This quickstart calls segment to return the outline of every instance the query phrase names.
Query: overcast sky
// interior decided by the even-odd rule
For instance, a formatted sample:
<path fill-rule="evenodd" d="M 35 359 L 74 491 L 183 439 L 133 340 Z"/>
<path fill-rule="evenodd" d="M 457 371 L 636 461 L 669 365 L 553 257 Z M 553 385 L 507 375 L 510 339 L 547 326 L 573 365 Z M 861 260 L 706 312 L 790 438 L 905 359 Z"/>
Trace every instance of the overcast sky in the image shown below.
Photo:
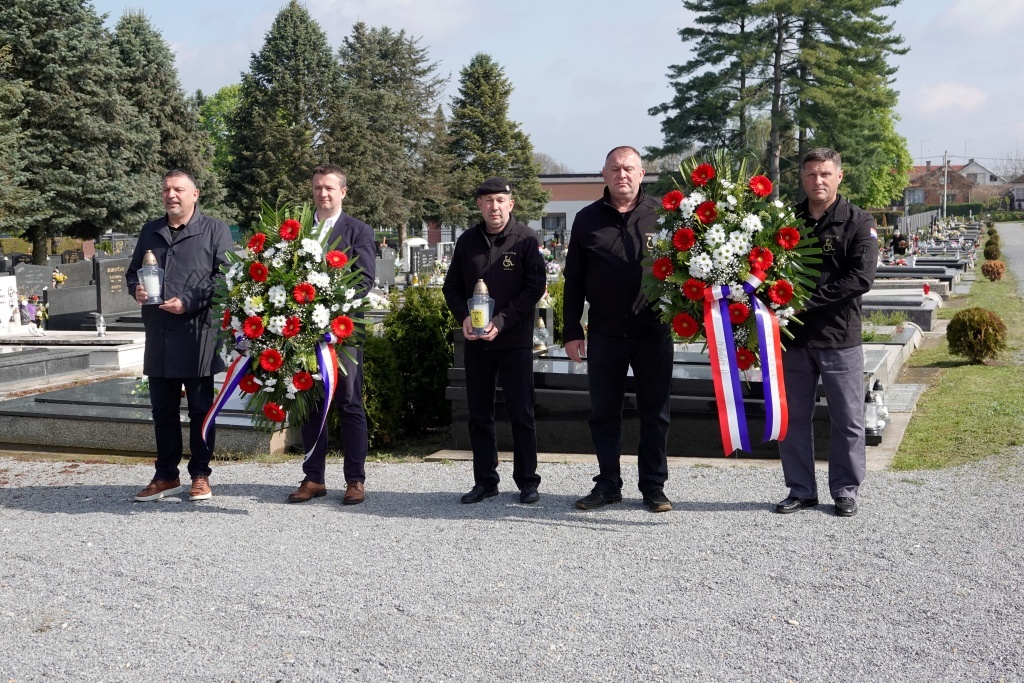
<path fill-rule="evenodd" d="M 661 144 L 660 121 L 646 111 L 672 97 L 666 76 L 669 65 L 685 62 L 689 54 L 676 32 L 692 19 L 679 0 L 640 0 L 626 3 L 607 0 L 519 0 L 510 4 L 470 0 L 307 0 L 306 5 L 337 48 L 355 21 L 401 29 L 414 36 L 451 79 L 444 103 L 456 92 L 459 72 L 477 52 L 487 52 L 502 66 L 515 88 L 511 98 L 511 115 L 531 137 L 534 147 L 579 172 L 597 172 L 609 148 L 623 143 L 641 147 Z M 945 149 L 954 164 L 972 157 L 993 169 L 1001 159 L 1024 148 L 1024 0 L 906 0 L 890 14 L 911 52 L 894 60 L 899 69 L 895 86 L 900 93 L 898 126 L 917 165 L 927 159 L 940 164 Z M 274 17 L 285 4 L 284 0 L 178 0 L 173 3 L 132 3 L 125 0 L 93 0 L 99 13 L 108 13 L 111 27 L 126 9 L 142 7 L 175 52 L 182 86 L 189 92 L 200 89 L 209 94 L 228 84 L 238 82 L 252 55 L 260 49 Z"/>

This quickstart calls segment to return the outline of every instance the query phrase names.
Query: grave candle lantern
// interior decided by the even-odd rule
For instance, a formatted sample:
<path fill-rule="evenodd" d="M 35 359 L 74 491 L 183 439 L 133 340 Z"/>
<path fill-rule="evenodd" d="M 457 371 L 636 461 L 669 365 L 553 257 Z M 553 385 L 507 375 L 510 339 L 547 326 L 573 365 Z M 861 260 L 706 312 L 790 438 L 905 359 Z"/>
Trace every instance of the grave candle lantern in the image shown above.
<path fill-rule="evenodd" d="M 148 249 L 143 259 L 143 265 L 140 271 L 143 286 L 147 296 L 146 305 L 163 303 L 163 299 L 161 298 L 164 274 L 164 270 L 159 267 L 155 256 L 151 250 Z"/>

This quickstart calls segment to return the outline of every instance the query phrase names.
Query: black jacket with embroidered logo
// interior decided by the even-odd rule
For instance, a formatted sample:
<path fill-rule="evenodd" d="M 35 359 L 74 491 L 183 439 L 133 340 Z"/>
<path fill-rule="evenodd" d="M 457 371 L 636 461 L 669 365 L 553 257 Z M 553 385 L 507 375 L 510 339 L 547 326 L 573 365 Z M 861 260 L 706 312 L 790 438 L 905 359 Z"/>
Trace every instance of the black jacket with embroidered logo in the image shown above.
<path fill-rule="evenodd" d="M 839 195 L 817 222 L 809 215 L 807 199 L 796 206 L 797 216 L 813 227 L 822 250 L 818 285 L 805 305 L 805 310 L 797 315 L 802 324 L 790 324 L 788 328 L 794 335 L 794 339 L 782 341 L 786 347 L 847 348 L 861 345 L 861 296 L 871 288 L 874 282 L 879 251 L 875 220 L 870 214 Z"/>
<path fill-rule="evenodd" d="M 511 216 L 503 231 L 490 239 L 485 235 L 485 224 L 480 222 L 459 237 L 444 281 L 443 292 L 448 306 L 460 326 L 469 314 L 468 302 L 479 279 L 483 279 L 494 302 L 493 322 L 500 332 L 492 341 L 475 340 L 466 342 L 468 348 L 498 350 L 532 348 L 535 306 L 543 295 L 546 285 L 545 266 L 536 232 Z"/>

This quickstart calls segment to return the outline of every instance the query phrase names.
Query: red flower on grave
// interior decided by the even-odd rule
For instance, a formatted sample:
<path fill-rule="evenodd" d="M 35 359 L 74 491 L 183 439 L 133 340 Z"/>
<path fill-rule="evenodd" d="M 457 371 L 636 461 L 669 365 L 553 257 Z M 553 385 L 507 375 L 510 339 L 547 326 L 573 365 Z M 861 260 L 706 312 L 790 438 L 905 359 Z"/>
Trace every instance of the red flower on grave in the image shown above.
<path fill-rule="evenodd" d="M 751 190 L 757 197 L 762 198 L 767 196 L 772 193 L 773 187 L 771 181 L 763 175 L 752 176 L 749 182 L 749 186 Z"/>
<path fill-rule="evenodd" d="M 682 291 L 687 298 L 692 301 L 700 301 L 704 300 L 706 285 L 704 282 L 694 278 L 690 278 L 682 285 Z"/>
<path fill-rule="evenodd" d="M 718 216 L 715 202 L 710 200 L 704 202 L 697 207 L 694 214 L 701 223 L 706 225 L 714 222 Z"/>
<path fill-rule="evenodd" d="M 260 354 L 259 363 L 262 368 L 268 372 L 275 372 L 280 369 L 283 364 L 283 358 L 280 352 L 276 349 L 270 348 L 271 349 L 266 349 Z"/>
<path fill-rule="evenodd" d="M 342 315 L 335 318 L 331 321 L 331 327 L 332 331 L 339 340 L 349 337 L 354 332 L 354 323 L 347 315 Z"/>
<path fill-rule="evenodd" d="M 300 304 L 309 303 L 315 300 L 316 295 L 316 291 L 313 285 L 307 282 L 302 282 L 294 287 L 293 292 L 293 297 L 296 302 Z"/>
<path fill-rule="evenodd" d="M 297 220 L 291 219 L 286 219 L 281 225 L 279 229 L 279 236 L 286 241 L 290 241 L 296 239 L 299 235 L 301 231 L 301 225 Z"/>
<path fill-rule="evenodd" d="M 662 257 L 655 260 L 652 265 L 652 272 L 655 278 L 663 281 L 673 274 L 674 268 L 671 259 L 667 257 Z"/>
<path fill-rule="evenodd" d="M 264 249 L 266 239 L 266 235 L 262 233 L 255 233 L 250 239 L 247 246 L 252 253 L 261 253 Z"/>
<path fill-rule="evenodd" d="M 676 211 L 679 207 L 684 198 L 684 196 L 680 190 L 674 190 L 663 196 L 662 203 L 664 209 L 668 211 Z"/>
<path fill-rule="evenodd" d="M 310 389 L 314 383 L 312 376 L 308 371 L 299 371 L 293 375 L 292 382 L 296 389 L 300 391 L 304 391 Z"/>
<path fill-rule="evenodd" d="M 284 338 L 291 338 L 297 335 L 301 332 L 302 325 L 299 316 L 290 316 L 286 321 L 281 333 Z"/>
<path fill-rule="evenodd" d="M 339 250 L 331 250 L 325 256 L 325 260 L 328 265 L 333 268 L 342 268 L 348 263 L 348 256 Z"/>
<path fill-rule="evenodd" d="M 257 316 L 250 316 L 243 322 L 243 332 L 246 337 L 252 339 L 257 339 L 264 333 L 264 325 L 261 317 Z"/>
<path fill-rule="evenodd" d="M 268 268 L 264 264 L 257 262 L 253 262 L 249 268 L 249 275 L 255 282 L 262 283 L 266 281 L 269 273 Z"/>
<path fill-rule="evenodd" d="M 680 251 L 687 251 L 694 246 L 696 240 L 693 230 L 687 227 L 677 229 L 673 236 L 673 244 L 676 249 Z"/>
<path fill-rule="evenodd" d="M 776 235 L 775 239 L 776 243 L 784 249 L 789 250 L 794 249 L 798 244 L 800 240 L 800 234 L 798 230 L 791 226 L 787 226 L 780 229 Z"/>
<path fill-rule="evenodd" d="M 747 304 L 740 302 L 729 304 L 729 315 L 731 323 L 735 325 L 738 325 L 744 322 L 749 317 L 750 310 Z"/>
<path fill-rule="evenodd" d="M 222 329 L 227 330 L 231 325 L 231 313 L 229 309 L 225 309 L 222 320 Z"/>
<path fill-rule="evenodd" d="M 691 338 L 699 332 L 699 326 L 697 322 L 692 316 L 687 313 L 679 313 L 672 319 L 672 325 L 673 329 L 678 336 L 684 338 Z"/>
<path fill-rule="evenodd" d="M 710 164 L 704 163 L 696 167 L 691 174 L 691 181 L 697 186 L 702 187 L 707 185 L 709 181 L 715 177 L 716 175 L 714 168 Z"/>
<path fill-rule="evenodd" d="M 746 370 L 753 366 L 756 359 L 755 354 L 745 347 L 737 348 L 736 354 L 737 362 L 737 366 L 741 371 Z"/>
<path fill-rule="evenodd" d="M 774 261 L 773 253 L 767 247 L 753 247 L 748 256 L 748 261 L 752 267 L 758 267 L 763 271 L 767 271 L 772 265 Z"/>
<path fill-rule="evenodd" d="M 257 381 L 255 375 L 249 373 L 244 376 L 239 383 L 239 389 L 245 393 L 252 394 L 257 392 L 261 389 L 261 385 Z"/>
<path fill-rule="evenodd" d="M 794 289 L 792 284 L 785 280 L 778 280 L 768 288 L 768 297 L 770 301 L 780 306 L 787 305 L 794 295 Z"/>
<path fill-rule="evenodd" d="M 287 416 L 285 412 L 278 404 L 271 402 L 269 402 L 263 406 L 263 414 L 270 420 L 274 422 L 283 422 Z"/>

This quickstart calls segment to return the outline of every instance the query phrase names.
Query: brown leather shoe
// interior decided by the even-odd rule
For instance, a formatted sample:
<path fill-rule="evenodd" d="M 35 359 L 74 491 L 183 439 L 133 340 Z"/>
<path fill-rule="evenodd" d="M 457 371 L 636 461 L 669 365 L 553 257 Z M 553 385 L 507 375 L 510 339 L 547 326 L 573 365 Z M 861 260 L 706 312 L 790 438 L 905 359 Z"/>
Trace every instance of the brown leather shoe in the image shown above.
<path fill-rule="evenodd" d="M 326 495 L 327 490 L 325 485 L 312 482 L 305 478 L 300 484 L 297 490 L 288 496 L 288 502 L 295 503 L 306 502 L 315 497 L 322 497 Z"/>
<path fill-rule="evenodd" d="M 343 500 L 343 505 L 352 505 L 364 503 L 365 498 L 365 487 L 363 482 L 355 481 L 348 481 L 346 491 Z"/>
<path fill-rule="evenodd" d="M 155 479 L 155 477 L 146 488 L 141 491 L 134 497 L 134 501 L 139 502 L 145 502 L 158 500 L 166 496 L 178 494 L 183 490 L 179 478 L 171 481 Z"/>

